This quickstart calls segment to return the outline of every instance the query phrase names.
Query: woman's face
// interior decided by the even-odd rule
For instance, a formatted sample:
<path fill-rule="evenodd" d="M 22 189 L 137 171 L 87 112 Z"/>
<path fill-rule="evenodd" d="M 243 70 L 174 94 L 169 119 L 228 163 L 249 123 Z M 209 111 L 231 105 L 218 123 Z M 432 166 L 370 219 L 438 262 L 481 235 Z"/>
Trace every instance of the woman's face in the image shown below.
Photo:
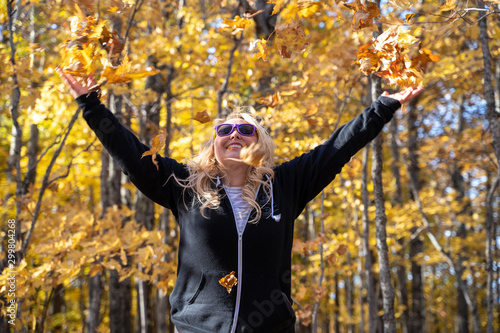
<path fill-rule="evenodd" d="M 232 159 L 239 159 L 241 150 L 244 147 L 248 147 L 253 143 L 257 143 L 258 139 L 256 131 L 253 136 L 242 136 L 235 127 L 233 131 L 230 135 L 224 136 L 220 136 L 216 135 L 214 142 L 214 149 L 215 157 L 217 161 L 222 168 L 227 169 L 236 163 L 240 164 L 244 162 L 242 162 L 231 160 Z M 247 123 L 247 121 L 237 118 L 236 118 L 225 121 L 226 124 L 238 124 Z"/>

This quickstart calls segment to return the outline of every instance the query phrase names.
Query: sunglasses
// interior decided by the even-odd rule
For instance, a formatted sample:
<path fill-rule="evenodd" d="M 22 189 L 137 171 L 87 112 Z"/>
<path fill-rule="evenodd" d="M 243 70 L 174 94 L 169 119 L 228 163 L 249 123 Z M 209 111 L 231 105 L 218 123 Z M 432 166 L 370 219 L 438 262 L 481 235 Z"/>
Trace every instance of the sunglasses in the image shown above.
<path fill-rule="evenodd" d="M 242 123 L 244 124 L 220 124 L 216 126 L 215 127 L 215 131 L 217 135 L 221 137 L 231 135 L 236 127 L 238 133 L 244 136 L 252 136 L 255 134 L 256 128 L 254 125 L 246 123 Z"/>

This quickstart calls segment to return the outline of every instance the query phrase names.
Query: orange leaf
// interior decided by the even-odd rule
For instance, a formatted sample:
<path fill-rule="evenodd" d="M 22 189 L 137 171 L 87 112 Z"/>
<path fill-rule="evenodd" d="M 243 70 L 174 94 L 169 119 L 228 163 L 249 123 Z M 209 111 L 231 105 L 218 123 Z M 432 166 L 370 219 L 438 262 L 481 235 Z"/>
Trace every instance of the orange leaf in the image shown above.
<path fill-rule="evenodd" d="M 152 148 L 142 154 L 141 159 L 146 156 L 152 155 L 152 160 L 158 170 L 159 169 L 158 164 L 156 160 L 156 155 L 159 150 L 165 145 L 166 137 L 166 133 L 162 128 L 157 135 L 154 135 L 152 142 Z"/>
<path fill-rule="evenodd" d="M 281 97 L 279 92 L 276 92 L 275 94 L 268 96 L 264 98 L 260 98 L 258 101 L 258 103 L 263 104 L 269 107 L 273 108 L 279 105 L 280 101 L 281 101 Z"/>
<path fill-rule="evenodd" d="M 232 271 L 231 273 L 225 276 L 219 280 L 219 283 L 224 287 L 227 289 L 228 293 L 230 293 L 232 289 L 232 287 L 236 285 L 237 283 L 237 278 L 234 276 L 235 272 L 236 271 Z"/>
<path fill-rule="evenodd" d="M 267 41 L 263 39 L 259 40 L 256 40 L 250 43 L 250 51 L 253 51 L 257 46 L 258 52 L 256 53 L 256 57 L 257 59 L 261 58 L 265 61 L 266 59 L 268 47 L 267 46 Z"/>
<path fill-rule="evenodd" d="M 251 24 L 251 21 L 246 18 L 243 18 L 237 15 L 233 18 L 235 19 L 224 19 L 221 25 L 223 29 L 228 28 L 233 30 L 232 34 L 236 34 L 237 32 L 242 31 L 249 25 Z"/>
<path fill-rule="evenodd" d="M 193 118 L 193 119 L 198 121 L 199 122 L 203 124 L 211 121 L 211 117 L 210 116 L 206 110 L 205 110 L 201 112 L 197 112 Z"/>

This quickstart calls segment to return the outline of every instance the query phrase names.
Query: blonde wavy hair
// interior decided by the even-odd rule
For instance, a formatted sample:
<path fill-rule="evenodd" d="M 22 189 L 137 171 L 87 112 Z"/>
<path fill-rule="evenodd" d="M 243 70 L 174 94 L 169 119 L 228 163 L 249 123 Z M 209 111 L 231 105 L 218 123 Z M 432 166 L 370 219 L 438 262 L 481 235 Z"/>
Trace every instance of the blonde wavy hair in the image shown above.
<path fill-rule="evenodd" d="M 206 218 L 205 209 L 215 209 L 219 208 L 222 196 L 216 180 L 223 179 L 226 175 L 218 163 L 215 157 L 214 142 L 216 135 L 215 134 L 204 144 L 199 153 L 186 163 L 190 174 L 187 179 L 177 181 L 180 185 L 194 194 L 195 203 L 198 203 L 201 214 Z M 257 143 L 260 147 L 263 154 L 262 165 L 258 167 L 249 166 L 246 177 L 246 180 L 242 190 L 242 198 L 254 209 L 256 213 L 254 217 L 249 223 L 257 223 L 260 219 L 262 215 L 261 207 L 255 199 L 260 185 L 262 185 L 267 197 L 266 204 L 271 200 L 272 191 L 271 182 L 274 176 L 273 165 L 274 167 L 274 141 L 264 127 L 254 118 L 249 114 L 238 110 L 232 112 L 224 119 L 219 118 L 214 121 L 214 126 L 225 122 L 230 119 L 241 119 L 256 126 Z"/>

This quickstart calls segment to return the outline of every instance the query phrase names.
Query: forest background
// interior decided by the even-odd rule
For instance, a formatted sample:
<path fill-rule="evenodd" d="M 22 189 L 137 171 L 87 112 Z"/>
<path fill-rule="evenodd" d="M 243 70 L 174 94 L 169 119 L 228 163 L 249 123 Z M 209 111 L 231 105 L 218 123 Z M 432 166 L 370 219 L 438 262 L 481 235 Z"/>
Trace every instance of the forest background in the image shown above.
<path fill-rule="evenodd" d="M 100 0 L 93 1 L 7 0 L 0 3 L 0 217 L 0 332 L 173 332 L 167 300 L 175 281 L 177 226 L 169 211 L 151 202 L 136 190 L 95 139 L 55 69 L 59 65 L 82 75 L 96 72 L 102 101 L 148 146 L 159 132 L 165 143 L 158 153 L 185 162 L 212 133 L 211 120 L 226 113 L 228 108 L 244 106 L 264 123 L 275 140 L 277 164 L 295 157 L 327 139 L 334 129 L 355 116 L 384 90 L 393 92 L 410 85 L 424 84 L 426 91 L 402 108 L 377 139 L 353 158 L 336 180 L 308 205 L 297 221 L 293 255 L 292 295 L 297 316 L 297 332 L 492 332 L 500 330 L 498 246 L 500 129 L 500 1 L 419 0 L 362 1 L 262 0 L 215 1 L 199 0 Z M 77 51 L 88 50 L 91 34 L 100 43 L 90 59 Z M 78 56 L 83 65 L 74 64 Z"/>

